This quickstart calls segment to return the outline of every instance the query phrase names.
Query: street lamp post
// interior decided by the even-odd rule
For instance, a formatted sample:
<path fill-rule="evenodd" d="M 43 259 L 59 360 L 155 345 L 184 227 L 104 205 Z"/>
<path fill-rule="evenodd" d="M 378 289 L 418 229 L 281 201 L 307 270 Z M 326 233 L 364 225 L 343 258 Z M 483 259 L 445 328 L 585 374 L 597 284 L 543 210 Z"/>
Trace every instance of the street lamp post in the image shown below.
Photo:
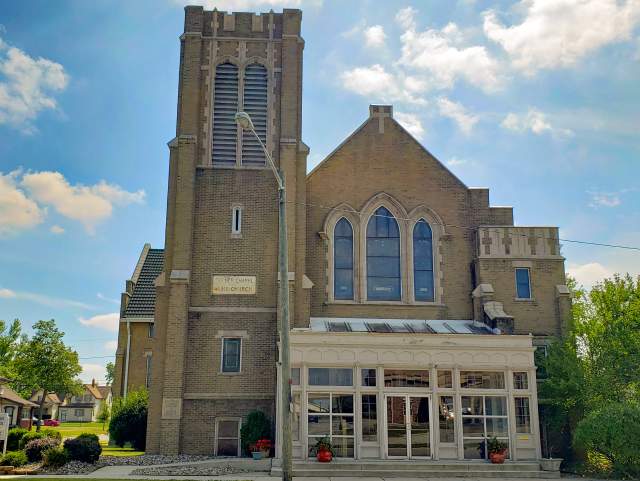
<path fill-rule="evenodd" d="M 235 122 L 244 130 L 251 131 L 258 141 L 266 157 L 278 184 L 279 196 L 279 263 L 281 320 L 280 325 L 281 365 L 281 387 L 280 406 L 282 441 L 282 481 L 292 481 L 292 444 L 290 410 L 291 395 L 290 382 L 290 362 L 289 333 L 290 329 L 289 312 L 288 246 L 286 219 L 286 194 L 284 181 L 282 173 L 277 169 L 270 154 L 262 141 L 257 134 L 250 116 L 245 112 L 238 112 L 235 116 Z"/>

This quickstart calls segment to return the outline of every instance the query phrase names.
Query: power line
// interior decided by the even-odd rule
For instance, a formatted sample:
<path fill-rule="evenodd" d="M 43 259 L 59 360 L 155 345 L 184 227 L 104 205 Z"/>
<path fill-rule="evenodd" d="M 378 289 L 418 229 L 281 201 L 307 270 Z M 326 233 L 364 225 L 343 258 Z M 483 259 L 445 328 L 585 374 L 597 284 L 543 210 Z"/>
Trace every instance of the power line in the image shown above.
<path fill-rule="evenodd" d="M 557 241 L 572 243 L 612 248 L 626 249 L 629 250 L 640 251 L 640 247 L 616 244 L 601 243 L 597 242 L 562 238 L 558 237 Z M 287 201 L 287 203 L 326 210 L 332 210 L 353 214 L 362 215 L 361 211 L 327 206 L 316 204 L 291 201 Z M 434 222 L 429 223 L 440 226 L 476 231 L 480 226 L 467 226 Z M 553 237 L 547 237 L 536 235 L 510 233 L 510 236 L 514 236 L 530 238 L 551 239 L 557 239 Z M 407 221 L 416 221 L 414 219 L 383 215 L 374 213 L 372 216 Z M 484 227 L 485 230 L 492 231 L 497 233 L 502 232 L 497 229 L 490 227 Z M 502 226 L 505 228 L 517 228 L 520 226 Z"/>
<path fill-rule="evenodd" d="M 115 354 L 114 355 L 100 356 L 81 357 L 77 358 L 82 360 L 89 359 L 98 359 L 111 358 L 116 357 Z"/>

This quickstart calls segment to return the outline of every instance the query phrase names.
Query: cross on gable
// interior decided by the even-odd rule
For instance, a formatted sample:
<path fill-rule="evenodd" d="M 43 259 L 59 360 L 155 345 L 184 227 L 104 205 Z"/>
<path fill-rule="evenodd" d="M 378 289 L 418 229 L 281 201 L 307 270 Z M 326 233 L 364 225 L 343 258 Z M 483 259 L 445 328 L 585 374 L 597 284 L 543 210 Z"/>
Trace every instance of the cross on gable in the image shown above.
<path fill-rule="evenodd" d="M 378 128 L 380 134 L 384 133 L 384 117 L 393 118 L 393 107 L 390 105 L 369 105 L 370 114 L 370 118 L 378 118 Z"/>

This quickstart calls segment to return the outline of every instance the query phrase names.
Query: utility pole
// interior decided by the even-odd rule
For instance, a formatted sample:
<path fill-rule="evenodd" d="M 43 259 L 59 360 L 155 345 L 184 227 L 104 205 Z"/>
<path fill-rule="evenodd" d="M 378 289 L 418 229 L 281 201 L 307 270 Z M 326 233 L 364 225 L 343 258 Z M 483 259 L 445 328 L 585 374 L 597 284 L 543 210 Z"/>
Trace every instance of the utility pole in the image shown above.
<path fill-rule="evenodd" d="M 258 141 L 266 157 L 278 184 L 279 198 L 279 235 L 278 250 L 280 291 L 280 350 L 281 378 L 280 413 L 282 440 L 281 450 L 282 456 L 282 481 L 292 481 L 292 443 L 290 405 L 291 404 L 290 357 L 289 333 L 290 329 L 289 310 L 288 248 L 288 243 L 286 217 L 286 193 L 283 173 L 277 169 L 270 154 L 256 132 L 250 116 L 244 112 L 238 112 L 235 116 L 236 123 L 243 129 L 251 131 Z"/>

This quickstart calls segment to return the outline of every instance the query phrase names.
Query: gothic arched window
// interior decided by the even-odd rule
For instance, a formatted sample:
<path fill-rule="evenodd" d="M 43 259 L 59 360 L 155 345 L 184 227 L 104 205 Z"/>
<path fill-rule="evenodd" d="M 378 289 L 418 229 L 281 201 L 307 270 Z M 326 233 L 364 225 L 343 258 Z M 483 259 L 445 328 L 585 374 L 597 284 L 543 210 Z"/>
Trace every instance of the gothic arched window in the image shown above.
<path fill-rule="evenodd" d="M 236 164 L 237 127 L 234 116 L 238 110 L 238 66 L 227 62 L 217 65 L 215 72 L 213 111 L 212 158 L 214 164 Z"/>
<path fill-rule="evenodd" d="M 261 140 L 266 146 L 267 138 L 267 89 L 268 79 L 267 70 L 263 65 L 257 64 L 250 64 L 245 68 L 244 75 L 243 109 L 252 119 L 256 132 Z M 265 161 L 264 153 L 258 141 L 253 133 L 245 130 L 242 139 L 242 164 L 264 165 Z"/>
<path fill-rule="evenodd" d="M 391 213 L 384 207 L 379 207 L 369 221 L 366 234 L 367 286 L 367 300 L 401 300 L 400 241 L 400 237 L 398 223 Z"/>
<path fill-rule="evenodd" d="M 343 216 L 336 224 L 334 231 L 334 298 L 337 300 L 353 300 L 353 294 L 353 229 L 350 223 Z"/>
<path fill-rule="evenodd" d="M 414 281 L 414 293 L 416 301 L 433 302 L 434 298 L 433 252 L 432 239 L 432 231 L 430 226 L 424 219 L 420 219 L 416 224 L 413 231 L 413 247 Z"/>

